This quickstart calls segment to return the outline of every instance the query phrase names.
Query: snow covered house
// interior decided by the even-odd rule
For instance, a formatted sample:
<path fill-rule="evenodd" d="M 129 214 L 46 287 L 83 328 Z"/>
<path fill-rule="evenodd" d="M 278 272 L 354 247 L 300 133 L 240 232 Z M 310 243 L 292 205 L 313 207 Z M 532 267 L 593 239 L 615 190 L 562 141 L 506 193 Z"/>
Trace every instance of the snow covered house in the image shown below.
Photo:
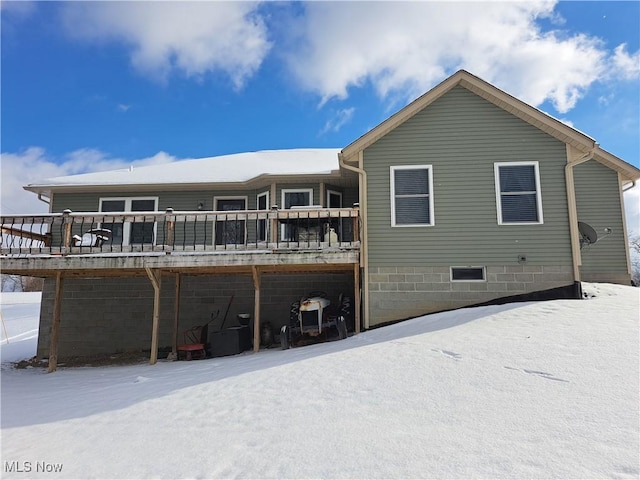
<path fill-rule="evenodd" d="M 49 215 L 3 217 L 3 271 L 45 277 L 38 356 L 60 357 L 150 348 L 154 363 L 159 347 L 176 345 L 179 330 L 207 321 L 222 309 L 230 327 L 241 312 L 254 317 L 255 346 L 259 345 L 259 325 L 269 321 L 275 332 L 289 321 L 290 303 L 312 290 L 324 290 L 331 299 L 350 295 L 354 314 L 349 327 L 353 332 L 421 314 L 521 296 L 580 298 L 580 281 L 602 281 L 629 284 L 630 268 L 622 192 L 640 178 L 640 171 L 599 147 L 595 140 L 464 71 L 459 71 L 345 148 L 253 152 L 117 171 L 54 178 L 24 187 L 50 204 Z"/>

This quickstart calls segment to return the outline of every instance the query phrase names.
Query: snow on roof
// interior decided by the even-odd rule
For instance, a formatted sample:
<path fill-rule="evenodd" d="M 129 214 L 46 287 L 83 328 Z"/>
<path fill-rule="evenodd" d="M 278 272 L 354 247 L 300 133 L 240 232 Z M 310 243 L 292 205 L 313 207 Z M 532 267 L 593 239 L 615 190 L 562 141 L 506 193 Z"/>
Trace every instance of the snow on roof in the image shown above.
<path fill-rule="evenodd" d="M 338 153 L 341 149 L 291 149 L 289 150 L 269 150 L 234 154 L 197 159 L 190 159 L 169 163 L 108 171 L 57 177 L 30 184 L 29 188 L 60 186 L 91 185 L 147 185 L 185 183 L 189 184 L 208 183 L 226 183 L 245 182 L 264 174 L 273 175 L 301 175 L 328 174 L 339 169 Z"/>

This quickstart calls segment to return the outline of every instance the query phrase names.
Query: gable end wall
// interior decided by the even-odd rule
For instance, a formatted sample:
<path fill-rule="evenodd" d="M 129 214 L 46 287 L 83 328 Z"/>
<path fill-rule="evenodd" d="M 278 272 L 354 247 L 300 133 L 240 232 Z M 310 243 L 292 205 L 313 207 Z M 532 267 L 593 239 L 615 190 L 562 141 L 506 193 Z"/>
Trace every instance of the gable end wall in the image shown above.
<path fill-rule="evenodd" d="M 368 249 L 370 325 L 445 309 L 478 303 L 497 298 L 573 284 L 572 262 L 564 169 L 566 162 L 566 145 L 460 86 L 454 88 L 364 151 L 364 165 L 368 178 Z M 515 161 L 539 161 L 544 221 L 542 225 L 498 225 L 493 162 L 510 162 Z M 435 225 L 430 227 L 391 227 L 390 206 L 390 165 L 426 165 L 433 167 Z M 450 266 L 485 266 L 487 273 L 485 282 L 449 282 Z M 527 261 L 518 261 L 524 255 Z"/>

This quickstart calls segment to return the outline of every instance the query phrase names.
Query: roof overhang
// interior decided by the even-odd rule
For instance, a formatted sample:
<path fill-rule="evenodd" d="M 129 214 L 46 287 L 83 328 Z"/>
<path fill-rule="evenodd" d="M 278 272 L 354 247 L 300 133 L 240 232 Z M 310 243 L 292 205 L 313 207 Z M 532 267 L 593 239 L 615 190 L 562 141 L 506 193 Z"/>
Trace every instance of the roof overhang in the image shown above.
<path fill-rule="evenodd" d="M 301 178 L 305 182 L 313 183 L 324 182 L 331 182 L 338 186 L 357 186 L 357 177 L 342 170 L 332 170 L 331 172 L 314 174 L 293 174 L 289 175 L 277 174 L 262 174 L 246 181 L 232 182 L 173 183 L 123 184 L 39 184 L 32 184 L 22 187 L 26 190 L 40 195 L 49 196 L 53 193 L 92 192 L 101 192 L 156 191 L 209 190 L 238 190 L 255 189 L 267 186 L 273 183 L 283 184 L 288 183 L 301 183 Z"/>
<path fill-rule="evenodd" d="M 559 140 L 584 153 L 594 151 L 594 159 L 615 170 L 622 174 L 623 178 L 629 181 L 640 179 L 640 170 L 600 148 L 594 139 L 558 120 L 536 108 L 510 95 L 496 87 L 464 70 L 460 70 L 430 90 L 353 142 L 341 151 L 341 157 L 344 162 L 356 162 L 359 153 L 408 120 L 455 87 L 461 86 Z"/>
<path fill-rule="evenodd" d="M 85 192 L 177 191 L 186 189 L 195 190 L 245 190 L 258 189 L 276 183 L 284 184 L 306 182 L 312 183 L 325 182 L 340 187 L 349 187 L 357 185 L 357 178 L 352 173 L 340 168 L 338 156 L 339 149 L 315 149 L 265 150 L 197 159 L 187 159 L 177 162 L 101 172 L 94 172 L 53 178 L 27 185 L 23 189 L 44 196 L 50 196 L 54 193 Z"/>

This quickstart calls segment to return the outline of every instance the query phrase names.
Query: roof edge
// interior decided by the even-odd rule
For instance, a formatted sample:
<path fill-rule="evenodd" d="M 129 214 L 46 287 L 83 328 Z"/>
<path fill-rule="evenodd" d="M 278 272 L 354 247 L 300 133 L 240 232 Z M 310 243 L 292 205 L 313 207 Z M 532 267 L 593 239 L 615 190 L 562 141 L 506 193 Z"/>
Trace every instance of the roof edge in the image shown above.
<path fill-rule="evenodd" d="M 341 152 L 345 161 L 349 161 L 360 151 L 366 148 L 418 113 L 453 88 L 459 85 L 489 101 L 495 105 L 515 115 L 560 140 L 586 152 L 594 148 L 596 144 L 595 140 L 534 107 L 505 92 L 497 87 L 464 70 L 460 70 L 449 77 L 344 148 Z M 509 106 L 513 108 L 508 110 L 504 107 Z"/>
<path fill-rule="evenodd" d="M 607 167 L 612 169 L 622 175 L 624 180 L 631 182 L 635 182 L 640 180 L 640 169 L 639 169 L 607 151 L 599 147 L 597 147 L 594 151 L 593 159 Z"/>
<path fill-rule="evenodd" d="M 138 190 L 142 187 L 146 190 L 159 189 L 166 189 L 168 185 L 175 186 L 176 189 L 183 189 L 184 187 L 205 188 L 212 186 L 228 188 L 250 187 L 255 183 L 267 180 L 290 179 L 302 177 L 309 178 L 324 178 L 341 177 L 342 171 L 338 168 L 325 173 L 313 173 L 273 174 L 265 173 L 244 181 L 232 182 L 208 182 L 196 183 L 192 182 L 186 183 L 160 183 L 138 184 L 133 183 L 93 184 L 30 184 L 22 187 L 25 190 L 36 194 L 64 190 L 72 190 L 81 189 L 86 191 L 88 189 L 96 191 L 119 189 L 125 190 L 134 188 Z"/>

